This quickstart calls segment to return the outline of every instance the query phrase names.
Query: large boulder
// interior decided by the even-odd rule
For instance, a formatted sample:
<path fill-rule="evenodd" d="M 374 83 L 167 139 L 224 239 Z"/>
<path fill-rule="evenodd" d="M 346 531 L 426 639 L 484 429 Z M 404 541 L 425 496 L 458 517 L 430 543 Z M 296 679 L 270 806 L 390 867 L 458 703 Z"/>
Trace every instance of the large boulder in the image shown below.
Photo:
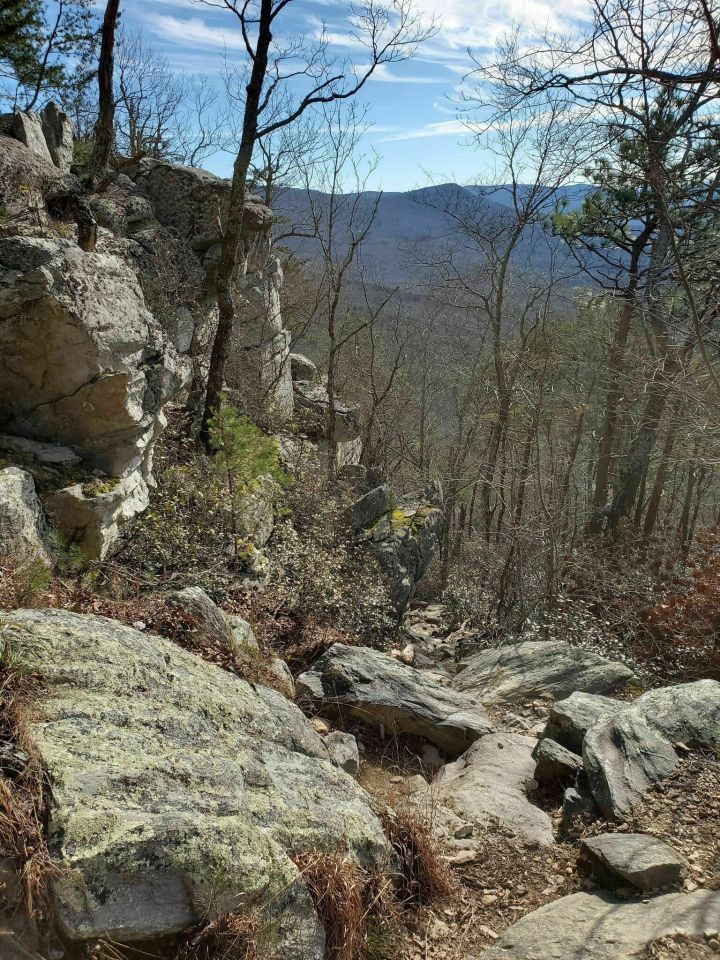
<path fill-rule="evenodd" d="M 119 257 L 85 253 L 75 243 L 63 239 L 15 236 L 0 239 L 0 392 L 0 429 L 39 440 L 64 443 L 79 453 L 88 465 L 120 478 L 139 470 L 145 475 L 149 472 L 151 447 L 164 424 L 163 405 L 181 385 L 175 351 L 165 341 L 161 329 L 147 309 L 136 277 Z"/>
<path fill-rule="evenodd" d="M 679 763 L 675 745 L 716 749 L 720 747 L 720 681 L 700 680 L 696 682 L 652 690 L 626 705 L 617 714 L 598 721 L 586 734 L 583 746 L 584 765 L 595 800 L 607 817 L 620 817 L 629 813 L 650 786 L 669 777 Z"/>
<path fill-rule="evenodd" d="M 335 644 L 305 673 L 298 677 L 296 687 L 298 696 L 308 698 L 318 710 L 353 716 L 365 723 L 383 727 L 388 734 L 402 733 L 417 735 L 435 744 L 452 756 L 457 756 L 480 736 L 492 730 L 492 725 L 484 709 L 467 698 L 434 682 L 417 670 L 373 649 Z"/>
<path fill-rule="evenodd" d="M 324 934 L 292 855 L 312 848 L 341 852 L 371 868 L 380 868 L 387 856 L 387 843 L 367 797 L 354 780 L 331 762 L 323 742 L 300 711 L 277 692 L 244 681 L 152 634 L 142 633 L 107 619 L 54 610 L 24 610 L 0 615 L 0 634 L 4 662 L 42 677 L 42 688 L 25 723 L 26 740 L 53 787 L 49 792 L 48 846 L 56 868 L 51 891 L 58 922 L 69 940 L 86 942 L 101 937 L 141 946 L 231 910 L 259 908 L 274 936 L 279 954 L 289 960 L 323 960 Z"/>
<path fill-rule="evenodd" d="M 416 799 L 423 801 L 433 818 L 440 817 L 439 810 L 448 810 L 462 823 L 479 824 L 486 827 L 499 823 L 524 840 L 548 846 L 554 842 L 552 822 L 548 814 L 531 803 L 527 795 L 527 786 L 532 782 L 535 763 L 532 752 L 535 741 L 531 738 L 505 731 L 484 734 L 455 762 L 445 765 L 424 794 Z"/>
<path fill-rule="evenodd" d="M 40 501 L 36 493 L 33 479 L 30 474 L 16 467 L 8 467 L 0 471 L 0 557 L 40 562 L 48 565 L 52 563 L 47 540 L 48 530 Z"/>
<path fill-rule="evenodd" d="M 454 681 L 454 686 L 457 690 L 470 693 L 482 702 L 510 702 L 528 697 L 549 696 L 560 699 L 578 691 L 602 693 L 634 680 L 633 672 L 622 663 L 610 661 L 595 653 L 559 640 L 547 641 L 526 641 L 485 650 L 473 655 L 463 662 L 463 668 Z"/>
<path fill-rule="evenodd" d="M 576 893 L 557 900 L 525 916 L 503 933 L 494 945 L 479 955 L 479 960 L 628 960 L 645 956 L 645 947 L 656 939 L 675 933 L 701 937 L 706 930 L 717 930 L 720 926 L 720 892 L 699 890 L 693 893 L 670 893 L 642 902 L 619 901 L 609 895 L 585 893 Z"/>
<path fill-rule="evenodd" d="M 687 862 L 668 844 L 658 838 L 646 834 L 610 833 L 585 838 L 582 843 L 582 853 L 591 864 L 600 869 L 601 876 L 609 871 L 617 879 L 624 881 L 641 890 L 647 891 L 661 887 L 680 883 L 687 871 Z"/>
<path fill-rule="evenodd" d="M 350 511 L 353 524 L 362 528 L 361 535 L 378 562 L 387 580 L 390 596 L 399 617 L 415 593 L 417 586 L 429 567 L 441 537 L 444 518 L 439 502 L 439 491 L 435 485 L 430 485 L 425 491 L 393 498 L 388 487 L 382 486 L 371 491 L 354 504 Z"/>

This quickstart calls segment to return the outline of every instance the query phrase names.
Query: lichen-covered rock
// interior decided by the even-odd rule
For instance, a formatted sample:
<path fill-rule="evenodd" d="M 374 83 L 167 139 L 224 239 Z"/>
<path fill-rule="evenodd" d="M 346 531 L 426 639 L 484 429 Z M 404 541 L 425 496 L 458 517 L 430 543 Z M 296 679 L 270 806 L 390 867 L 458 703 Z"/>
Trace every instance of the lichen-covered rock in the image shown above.
<path fill-rule="evenodd" d="M 8 467 L 0 471 L 0 556 L 20 560 L 34 560 L 51 566 L 52 560 L 47 541 L 48 530 L 40 501 L 36 493 L 33 479 L 30 474 L 16 467 Z"/>
<path fill-rule="evenodd" d="M 4 662 L 42 676 L 43 690 L 27 719 L 26 735 L 51 783 L 48 837 L 50 855 L 59 868 L 51 890 L 59 922 L 71 941 L 108 937 L 117 942 L 147 943 L 229 910 L 258 908 L 276 933 L 278 953 L 289 960 L 323 960 L 324 936 L 307 891 L 290 855 L 310 848 L 343 852 L 370 867 L 380 867 L 387 854 L 387 844 L 367 797 L 354 780 L 330 762 L 324 743 L 301 712 L 278 693 L 243 681 L 164 640 L 103 618 L 52 610 L 26 610 L 0 615 L 0 633 Z"/>
<path fill-rule="evenodd" d="M 353 716 L 364 723 L 384 727 L 387 734 L 404 733 L 420 736 L 435 744 L 452 756 L 457 756 L 480 736 L 492 729 L 492 725 L 484 709 L 467 698 L 434 682 L 419 671 L 373 649 L 347 646 L 338 643 L 333 645 L 309 670 L 298 677 L 296 684 L 298 696 L 308 698 L 319 709 Z"/>
<path fill-rule="evenodd" d="M 531 803 L 527 796 L 527 786 L 532 780 L 535 763 L 532 757 L 534 739 L 514 733 L 500 731 L 485 734 L 454 762 L 444 766 L 427 790 L 416 799 L 425 803 L 434 820 L 442 809 L 448 810 L 462 822 L 480 824 L 486 827 L 498 822 L 523 839 L 548 846 L 554 842 L 551 819 L 547 813 Z"/>
<path fill-rule="evenodd" d="M 605 870 L 642 891 L 648 891 L 664 886 L 680 883 L 687 871 L 687 862 L 668 844 L 656 837 L 647 834 L 611 833 L 584 838 L 581 847 L 584 857 L 600 869 L 600 880 Z"/>
<path fill-rule="evenodd" d="M 63 177 L 62 173 L 52 162 L 49 156 L 39 156 L 14 137 L 0 134 L 0 205 L 12 219 L 14 224 L 24 224 L 34 226 L 46 224 L 48 219 L 44 195 L 61 181 Z"/>
<path fill-rule="evenodd" d="M 146 509 L 149 503 L 149 490 L 145 479 L 139 469 L 127 476 L 120 478 L 102 478 L 86 483 L 79 483 L 44 494 L 43 505 L 54 526 L 70 544 L 75 545 L 88 560 L 102 560 L 108 556 L 119 539 L 123 526 Z"/>
<path fill-rule="evenodd" d="M 575 691 L 601 693 L 618 687 L 635 679 L 632 671 L 622 663 L 610 661 L 592 651 L 572 646 L 563 640 L 547 641 L 525 641 L 484 650 L 468 658 L 453 684 L 457 690 L 471 693 L 482 702 L 508 702 L 528 697 L 538 696 L 567 697 Z"/>
<path fill-rule="evenodd" d="M 152 446 L 164 424 L 163 405 L 181 385 L 175 351 L 166 343 L 159 326 L 146 308 L 136 277 L 118 257 L 86 253 L 70 240 L 16 236 L 0 239 L 0 395 L 0 429 L 34 439 L 69 445 L 89 464 L 113 476 L 125 477 L 138 469 L 147 475 Z"/>
<path fill-rule="evenodd" d="M 586 734 L 583 746 L 584 765 L 596 803 L 607 817 L 617 817 L 628 814 L 651 785 L 668 778 L 679 764 L 675 744 L 715 749 L 720 748 L 720 682 L 708 679 L 654 690 L 627 704 L 615 715 L 599 720 Z"/>
<path fill-rule="evenodd" d="M 440 539 L 444 520 L 439 504 L 439 492 L 434 484 L 421 493 L 402 496 L 393 501 L 388 487 L 381 487 L 369 492 L 351 508 L 358 523 L 374 514 L 377 518 L 367 524 L 362 535 L 379 564 L 387 580 L 390 594 L 396 613 L 400 616 L 413 596 L 419 582 L 427 571 Z"/>
<path fill-rule="evenodd" d="M 720 892 L 699 890 L 692 893 L 671 893 L 640 902 L 620 901 L 606 894 L 578 893 L 563 897 L 525 916 L 504 932 L 493 946 L 479 954 L 479 960 L 598 960 L 628 960 L 645 956 L 645 946 L 662 937 L 676 933 L 701 936 L 705 930 L 717 930 L 720 926 Z"/>
<path fill-rule="evenodd" d="M 373 525 L 383 516 L 390 513 L 396 507 L 396 498 L 392 490 L 386 483 L 369 491 L 352 504 L 348 510 L 348 519 L 355 530 L 361 530 Z"/>

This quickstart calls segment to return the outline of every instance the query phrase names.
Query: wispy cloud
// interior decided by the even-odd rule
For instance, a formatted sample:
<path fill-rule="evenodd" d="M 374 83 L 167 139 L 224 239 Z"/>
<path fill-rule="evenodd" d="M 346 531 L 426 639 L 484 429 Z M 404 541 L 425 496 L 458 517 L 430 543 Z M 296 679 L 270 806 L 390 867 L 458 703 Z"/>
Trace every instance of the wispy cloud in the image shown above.
<path fill-rule="evenodd" d="M 432 122 L 417 128 L 398 132 L 383 138 L 381 142 L 390 142 L 439 137 L 469 135 L 471 131 L 466 123 L 457 119 L 442 121 Z"/>

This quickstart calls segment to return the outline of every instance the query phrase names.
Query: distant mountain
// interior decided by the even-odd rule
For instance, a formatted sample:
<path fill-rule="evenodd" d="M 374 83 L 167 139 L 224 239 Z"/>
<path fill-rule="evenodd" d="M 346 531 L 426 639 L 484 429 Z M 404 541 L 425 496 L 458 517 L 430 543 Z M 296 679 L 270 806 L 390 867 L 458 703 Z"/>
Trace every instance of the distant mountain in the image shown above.
<path fill-rule="evenodd" d="M 362 247 L 362 261 L 366 273 L 375 283 L 412 290 L 429 278 L 433 265 L 452 260 L 453 264 L 463 270 L 477 266 L 484 260 L 479 247 L 465 236 L 458 223 L 459 219 L 476 225 L 480 233 L 497 230 L 510 215 L 513 199 L 509 186 L 489 187 L 465 186 L 449 183 L 405 192 L 347 194 L 343 197 L 339 220 L 338 236 L 342 236 L 352 210 L 358 222 L 368 217 L 376 203 L 377 211 L 372 228 Z M 304 260 L 311 261 L 320 256 L 316 241 L 300 236 L 282 236 L 294 230 L 300 234 L 311 219 L 311 212 L 322 217 L 327 215 L 329 200 L 327 195 L 315 191 L 310 197 L 304 190 L 286 189 L 276 199 L 275 211 L 283 220 L 278 229 L 279 240 Z M 515 266 L 546 275 L 552 263 L 567 257 L 567 250 L 560 239 L 529 228 L 522 237 L 514 256 Z M 583 183 L 564 187 L 548 196 L 546 207 L 549 215 L 558 201 L 565 199 L 571 208 L 579 206 L 591 187 Z"/>

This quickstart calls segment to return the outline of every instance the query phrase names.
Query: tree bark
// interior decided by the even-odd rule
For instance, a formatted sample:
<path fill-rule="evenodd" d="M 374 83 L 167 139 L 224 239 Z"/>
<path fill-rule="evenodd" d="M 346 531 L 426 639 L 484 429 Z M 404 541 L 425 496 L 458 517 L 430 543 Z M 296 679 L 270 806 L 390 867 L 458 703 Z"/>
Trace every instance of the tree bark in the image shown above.
<path fill-rule="evenodd" d="M 113 89 L 115 34 L 119 14 L 120 0 L 108 0 L 103 20 L 98 71 L 99 105 L 98 118 L 95 129 L 95 139 L 90 166 L 90 178 L 93 183 L 109 166 L 113 143 L 115 103 Z"/>

